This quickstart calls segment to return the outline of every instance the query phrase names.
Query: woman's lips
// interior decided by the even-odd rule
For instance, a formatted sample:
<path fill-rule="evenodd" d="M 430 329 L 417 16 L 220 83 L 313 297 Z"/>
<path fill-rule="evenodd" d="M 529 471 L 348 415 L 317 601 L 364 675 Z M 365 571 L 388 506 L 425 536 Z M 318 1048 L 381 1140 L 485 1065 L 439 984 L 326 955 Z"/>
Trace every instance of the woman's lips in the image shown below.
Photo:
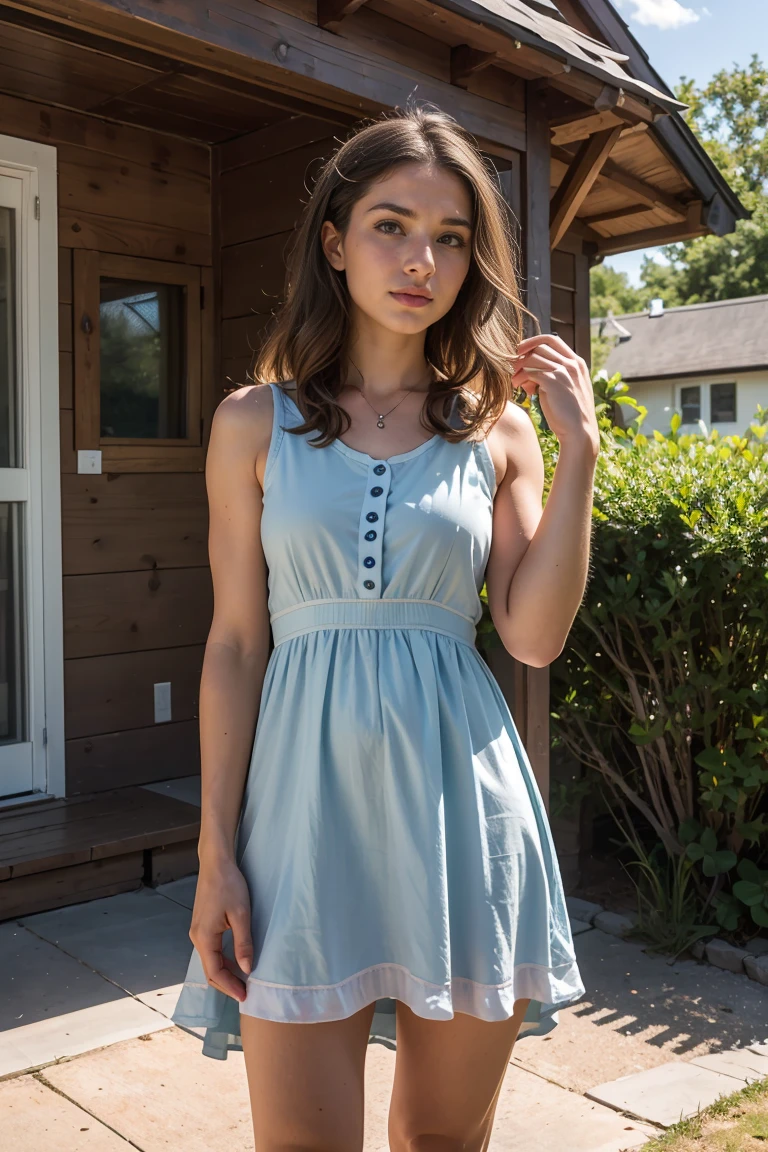
<path fill-rule="evenodd" d="M 396 301 L 411 307 L 422 307 L 432 302 L 428 297 L 408 293 L 396 292 L 392 292 L 391 294 Z"/>

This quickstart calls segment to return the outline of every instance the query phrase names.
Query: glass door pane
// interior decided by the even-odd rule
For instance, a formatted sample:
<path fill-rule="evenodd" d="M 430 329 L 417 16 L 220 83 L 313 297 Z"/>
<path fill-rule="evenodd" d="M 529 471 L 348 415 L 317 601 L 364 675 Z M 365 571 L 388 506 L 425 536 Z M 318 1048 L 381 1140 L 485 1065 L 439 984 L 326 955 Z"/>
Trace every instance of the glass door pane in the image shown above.
<path fill-rule="evenodd" d="M 0 797 L 22 794 L 32 789 L 32 748 L 29 742 L 27 685 L 28 671 L 25 596 L 26 582 L 25 565 L 26 523 L 29 510 L 27 476 L 22 455 L 23 338 L 21 244 L 21 181 L 5 177 L 0 180 Z"/>

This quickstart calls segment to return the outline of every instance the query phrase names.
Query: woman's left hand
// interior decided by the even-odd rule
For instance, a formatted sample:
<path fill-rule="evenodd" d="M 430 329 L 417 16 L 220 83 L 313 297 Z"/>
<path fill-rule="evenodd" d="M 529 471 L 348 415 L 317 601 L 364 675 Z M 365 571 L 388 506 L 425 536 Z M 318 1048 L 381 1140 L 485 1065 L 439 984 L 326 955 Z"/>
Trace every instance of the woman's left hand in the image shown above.
<path fill-rule="evenodd" d="M 562 445 L 567 441 L 582 444 L 590 444 L 597 454 L 600 446 L 599 431 L 595 409 L 594 393 L 589 368 L 583 358 L 578 355 L 556 334 L 544 333 L 521 340 L 518 346 L 518 360 L 511 378 L 513 387 L 522 386 L 528 395 L 537 394 L 547 423 Z"/>

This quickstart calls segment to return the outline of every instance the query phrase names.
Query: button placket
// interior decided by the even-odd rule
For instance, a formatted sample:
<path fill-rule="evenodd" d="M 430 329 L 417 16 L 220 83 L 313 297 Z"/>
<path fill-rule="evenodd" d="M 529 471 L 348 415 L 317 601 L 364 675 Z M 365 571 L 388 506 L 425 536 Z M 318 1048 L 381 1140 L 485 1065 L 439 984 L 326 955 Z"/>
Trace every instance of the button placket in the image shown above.
<path fill-rule="evenodd" d="M 366 490 L 361 511 L 358 546 L 358 591 L 361 598 L 380 598 L 382 593 L 382 576 L 383 540 L 387 501 L 391 479 L 391 468 L 385 461 L 373 461 L 368 465 Z"/>

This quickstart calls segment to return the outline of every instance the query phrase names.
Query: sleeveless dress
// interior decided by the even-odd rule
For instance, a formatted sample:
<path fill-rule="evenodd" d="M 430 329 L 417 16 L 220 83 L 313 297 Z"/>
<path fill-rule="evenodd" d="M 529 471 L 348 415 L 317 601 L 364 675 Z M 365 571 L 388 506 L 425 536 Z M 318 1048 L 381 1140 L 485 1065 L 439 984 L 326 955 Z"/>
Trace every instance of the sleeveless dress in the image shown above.
<path fill-rule="evenodd" d="M 321 450 L 311 445 L 312 433 L 296 435 L 283 430 L 304 422 L 297 405 L 279 384 L 273 384 L 274 420 L 264 479 L 261 537 L 268 568 L 268 605 L 274 645 L 267 664 L 236 842 L 236 859 L 251 893 L 254 963 L 243 1004 L 208 986 L 196 949 L 172 1019 L 185 1027 L 205 1029 L 203 1053 L 221 1059 L 240 1046 L 239 1013 L 288 1023 L 339 1020 L 376 1001 L 369 1040 L 395 1040 L 394 997 L 423 1017 L 447 1021 L 458 1011 L 494 1022 L 512 1016 L 516 998 L 532 998 L 518 1037 L 546 1034 L 558 1024 L 558 1010 L 584 996 L 556 854 L 542 797 L 501 688 L 474 644 L 491 541 L 495 470 L 485 441 L 450 443 L 438 434 L 411 450 L 379 460 L 338 440 Z M 223 949 L 233 956 L 229 931 Z"/>

